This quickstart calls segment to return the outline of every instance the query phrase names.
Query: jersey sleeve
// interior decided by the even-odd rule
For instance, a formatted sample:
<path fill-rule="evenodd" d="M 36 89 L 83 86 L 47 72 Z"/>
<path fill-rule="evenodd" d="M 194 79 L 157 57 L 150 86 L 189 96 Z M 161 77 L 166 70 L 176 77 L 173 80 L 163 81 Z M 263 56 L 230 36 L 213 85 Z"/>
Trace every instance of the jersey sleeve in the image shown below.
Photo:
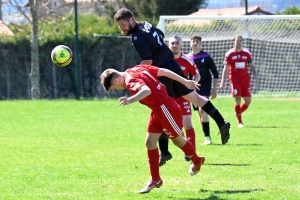
<path fill-rule="evenodd" d="M 137 35 L 139 36 L 134 36 L 133 40 L 133 44 L 141 59 L 142 60 L 152 60 L 152 54 L 150 48 L 145 39 L 142 35 Z"/>
<path fill-rule="evenodd" d="M 231 64 L 230 53 L 227 52 L 225 55 L 225 57 L 223 63 L 225 65 L 230 65 Z"/>
<path fill-rule="evenodd" d="M 210 55 L 206 60 L 207 64 L 207 66 L 208 66 L 210 70 L 213 75 L 214 78 L 217 79 L 219 78 L 219 74 L 216 66 L 214 61 Z"/>
<path fill-rule="evenodd" d="M 193 60 L 188 66 L 188 71 L 192 76 L 196 76 L 194 75 L 199 74 L 198 68 L 197 67 L 195 63 L 194 62 Z"/>
<path fill-rule="evenodd" d="M 135 92 L 139 91 L 139 88 L 144 85 L 146 85 L 144 81 L 142 79 L 132 78 L 128 81 L 128 82 L 126 86 L 129 91 L 135 91 Z"/>
<path fill-rule="evenodd" d="M 159 68 L 154 66 L 148 65 L 144 67 L 147 67 L 147 69 L 150 73 L 156 77 L 157 77 L 158 71 Z"/>

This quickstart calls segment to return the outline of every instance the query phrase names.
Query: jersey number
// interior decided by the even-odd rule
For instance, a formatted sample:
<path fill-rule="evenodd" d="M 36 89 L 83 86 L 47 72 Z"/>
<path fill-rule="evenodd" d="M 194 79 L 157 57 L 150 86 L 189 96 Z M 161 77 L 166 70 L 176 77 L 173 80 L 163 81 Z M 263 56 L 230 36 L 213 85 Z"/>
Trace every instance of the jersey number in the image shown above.
<path fill-rule="evenodd" d="M 162 44 L 160 40 L 160 36 L 158 35 L 156 31 L 153 32 L 153 37 L 157 38 L 157 41 L 160 46 L 162 46 Z"/>

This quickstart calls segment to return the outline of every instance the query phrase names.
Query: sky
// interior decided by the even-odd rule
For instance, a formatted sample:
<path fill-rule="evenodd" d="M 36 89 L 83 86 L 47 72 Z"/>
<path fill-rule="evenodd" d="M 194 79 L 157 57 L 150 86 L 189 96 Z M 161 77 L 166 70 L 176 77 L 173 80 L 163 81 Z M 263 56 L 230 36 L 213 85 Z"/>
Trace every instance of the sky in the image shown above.
<path fill-rule="evenodd" d="M 282 11 L 288 7 L 293 6 L 293 5 L 299 8 L 300 10 L 300 0 L 248 0 L 248 6 L 258 6 L 262 8 L 264 10 L 274 13 L 278 11 Z M 241 0 L 208 0 L 208 4 L 207 8 L 217 8 L 236 7 L 240 7 L 241 3 L 240 5 Z"/>

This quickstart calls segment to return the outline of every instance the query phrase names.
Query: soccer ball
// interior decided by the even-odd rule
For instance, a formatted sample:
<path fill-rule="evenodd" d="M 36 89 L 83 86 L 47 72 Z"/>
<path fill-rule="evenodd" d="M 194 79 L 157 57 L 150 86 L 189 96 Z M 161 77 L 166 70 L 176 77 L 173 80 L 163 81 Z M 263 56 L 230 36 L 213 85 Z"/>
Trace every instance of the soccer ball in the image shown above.
<path fill-rule="evenodd" d="M 56 65 L 62 67 L 64 67 L 71 63 L 72 59 L 72 52 L 70 48 L 64 45 L 58 45 L 52 50 L 51 55 L 52 62 Z"/>

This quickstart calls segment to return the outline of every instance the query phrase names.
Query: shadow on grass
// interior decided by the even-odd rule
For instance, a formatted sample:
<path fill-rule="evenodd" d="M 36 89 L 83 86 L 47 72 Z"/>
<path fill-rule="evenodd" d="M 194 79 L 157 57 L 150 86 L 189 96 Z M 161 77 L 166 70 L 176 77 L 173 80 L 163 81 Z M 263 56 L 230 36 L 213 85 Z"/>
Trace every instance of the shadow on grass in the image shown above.
<path fill-rule="evenodd" d="M 219 166 L 251 166 L 248 164 L 238 164 L 224 163 L 205 163 L 204 165 Z"/>
<path fill-rule="evenodd" d="M 257 188 L 253 188 L 255 189 L 241 190 L 215 190 L 217 191 L 205 190 L 201 189 L 199 190 L 200 194 L 206 192 L 212 193 L 209 197 L 205 198 L 201 197 L 197 198 L 198 197 L 192 198 L 175 198 L 176 199 L 194 200 L 224 200 L 228 198 L 224 198 L 218 197 L 218 194 L 233 194 L 248 193 L 256 191 L 263 191 L 263 189 Z M 175 197 L 167 197 L 170 199 L 175 199 L 173 198 Z"/>
<path fill-rule="evenodd" d="M 262 146 L 262 144 L 234 144 L 232 145 L 239 146 Z"/>

